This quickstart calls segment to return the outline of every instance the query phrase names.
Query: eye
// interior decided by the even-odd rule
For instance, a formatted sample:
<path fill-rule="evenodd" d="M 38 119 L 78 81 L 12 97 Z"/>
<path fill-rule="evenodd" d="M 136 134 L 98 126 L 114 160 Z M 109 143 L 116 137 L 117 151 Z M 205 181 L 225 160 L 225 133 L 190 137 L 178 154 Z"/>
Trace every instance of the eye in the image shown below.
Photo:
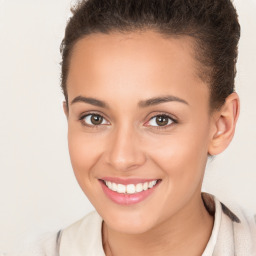
<path fill-rule="evenodd" d="M 173 123 L 177 123 L 178 122 L 171 117 L 165 114 L 160 114 L 158 115 L 157 115 L 151 118 L 149 122 L 147 123 L 151 126 L 157 127 L 160 128 L 166 128 L 166 126 L 168 126 Z"/>
<path fill-rule="evenodd" d="M 81 121 L 83 125 L 92 126 L 97 126 L 101 125 L 108 124 L 108 123 L 103 116 L 99 115 L 100 114 L 90 113 L 92 114 L 88 114 L 81 117 L 80 120 Z"/>

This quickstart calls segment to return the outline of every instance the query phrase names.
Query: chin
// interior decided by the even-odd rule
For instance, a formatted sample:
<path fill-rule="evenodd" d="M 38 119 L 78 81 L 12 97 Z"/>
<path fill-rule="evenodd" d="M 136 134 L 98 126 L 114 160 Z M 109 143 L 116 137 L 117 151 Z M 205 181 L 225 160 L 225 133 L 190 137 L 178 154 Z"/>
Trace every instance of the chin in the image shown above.
<path fill-rule="evenodd" d="M 128 234 L 141 234 L 146 232 L 154 227 L 154 223 L 153 219 L 149 218 L 148 218 L 144 215 L 142 215 L 138 216 L 138 214 L 130 213 L 131 214 L 127 213 L 126 214 L 122 214 L 118 215 L 117 214 L 113 214 L 106 216 L 106 214 L 104 214 L 103 218 L 108 227 L 116 231 L 117 232 Z"/>
<path fill-rule="evenodd" d="M 145 233 L 151 229 L 153 227 L 150 227 L 144 223 L 135 223 L 137 224 L 129 223 L 112 223 L 108 224 L 107 222 L 107 224 L 109 227 L 117 232 L 133 235 Z"/>

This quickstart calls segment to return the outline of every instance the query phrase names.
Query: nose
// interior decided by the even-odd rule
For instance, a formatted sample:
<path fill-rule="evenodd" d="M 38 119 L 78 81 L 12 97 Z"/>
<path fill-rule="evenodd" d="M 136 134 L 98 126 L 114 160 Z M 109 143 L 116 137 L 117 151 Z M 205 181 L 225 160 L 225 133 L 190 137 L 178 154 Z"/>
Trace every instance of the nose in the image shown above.
<path fill-rule="evenodd" d="M 113 130 L 109 140 L 108 141 L 107 149 L 105 152 L 105 160 L 107 164 L 111 166 L 114 170 L 119 171 L 127 171 L 135 169 L 144 164 L 146 160 L 146 156 L 143 151 L 139 134 L 131 127 L 127 126 L 125 127 L 123 126 L 118 129 Z"/>

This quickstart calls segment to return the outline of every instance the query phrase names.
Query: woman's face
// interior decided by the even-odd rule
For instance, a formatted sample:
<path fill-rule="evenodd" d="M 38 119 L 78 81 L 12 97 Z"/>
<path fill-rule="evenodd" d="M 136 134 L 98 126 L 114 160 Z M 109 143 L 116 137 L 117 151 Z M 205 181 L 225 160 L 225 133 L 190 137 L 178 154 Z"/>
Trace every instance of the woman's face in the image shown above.
<path fill-rule="evenodd" d="M 198 65 L 193 56 L 193 40 L 185 37 L 165 39 L 155 32 L 148 31 L 143 33 L 117 34 L 93 34 L 78 41 L 75 45 L 72 53 L 67 84 L 67 89 L 69 101 L 68 124 L 68 136 L 70 156 L 75 175 L 81 188 L 110 228 L 127 233 L 141 233 L 153 228 L 178 214 L 183 214 L 188 216 L 199 206 L 202 180 L 206 163 L 212 123 L 209 113 L 209 91 L 207 85 L 200 80 L 197 69 Z M 154 184 L 149 181 L 158 181 L 154 187 L 148 188 Z M 107 187 L 103 180 L 107 181 L 111 189 Z"/>

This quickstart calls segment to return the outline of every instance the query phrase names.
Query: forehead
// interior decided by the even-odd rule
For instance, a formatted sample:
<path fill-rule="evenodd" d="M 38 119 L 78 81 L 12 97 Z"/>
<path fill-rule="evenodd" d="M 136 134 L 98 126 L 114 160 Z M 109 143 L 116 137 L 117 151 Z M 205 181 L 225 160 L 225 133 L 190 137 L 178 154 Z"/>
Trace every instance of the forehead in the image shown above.
<path fill-rule="evenodd" d="M 145 31 L 122 34 L 118 33 L 104 34 L 100 33 L 87 36 L 77 42 L 74 47 L 71 55 L 67 85 L 67 89 L 70 99 L 82 93 L 82 89 L 89 91 L 92 93 L 104 94 L 104 88 L 119 94 L 119 98 L 131 96 L 142 94 L 149 97 L 155 96 L 153 94 L 165 94 L 170 92 L 178 97 L 195 94 L 194 96 L 201 98 L 200 92 L 208 96 L 208 88 L 198 76 L 198 63 L 194 57 L 193 39 L 187 36 L 165 38 L 153 31 Z"/>
<path fill-rule="evenodd" d="M 196 74 L 198 63 L 194 57 L 194 39 L 188 36 L 164 37 L 158 33 L 149 30 L 144 32 L 116 33 L 106 34 L 100 33 L 92 34 L 81 39 L 75 44 L 71 54 L 70 67 L 74 62 L 85 65 L 89 60 L 91 65 L 95 62 L 104 64 L 107 61 L 112 68 L 115 65 L 121 68 L 126 64 L 133 62 L 138 65 L 143 64 L 147 67 L 151 66 L 163 68 L 165 65 L 167 68 L 171 60 L 179 59 L 175 66 L 173 64 L 171 68 L 178 68 L 182 65 L 184 67 L 189 66 L 190 73 Z"/>

